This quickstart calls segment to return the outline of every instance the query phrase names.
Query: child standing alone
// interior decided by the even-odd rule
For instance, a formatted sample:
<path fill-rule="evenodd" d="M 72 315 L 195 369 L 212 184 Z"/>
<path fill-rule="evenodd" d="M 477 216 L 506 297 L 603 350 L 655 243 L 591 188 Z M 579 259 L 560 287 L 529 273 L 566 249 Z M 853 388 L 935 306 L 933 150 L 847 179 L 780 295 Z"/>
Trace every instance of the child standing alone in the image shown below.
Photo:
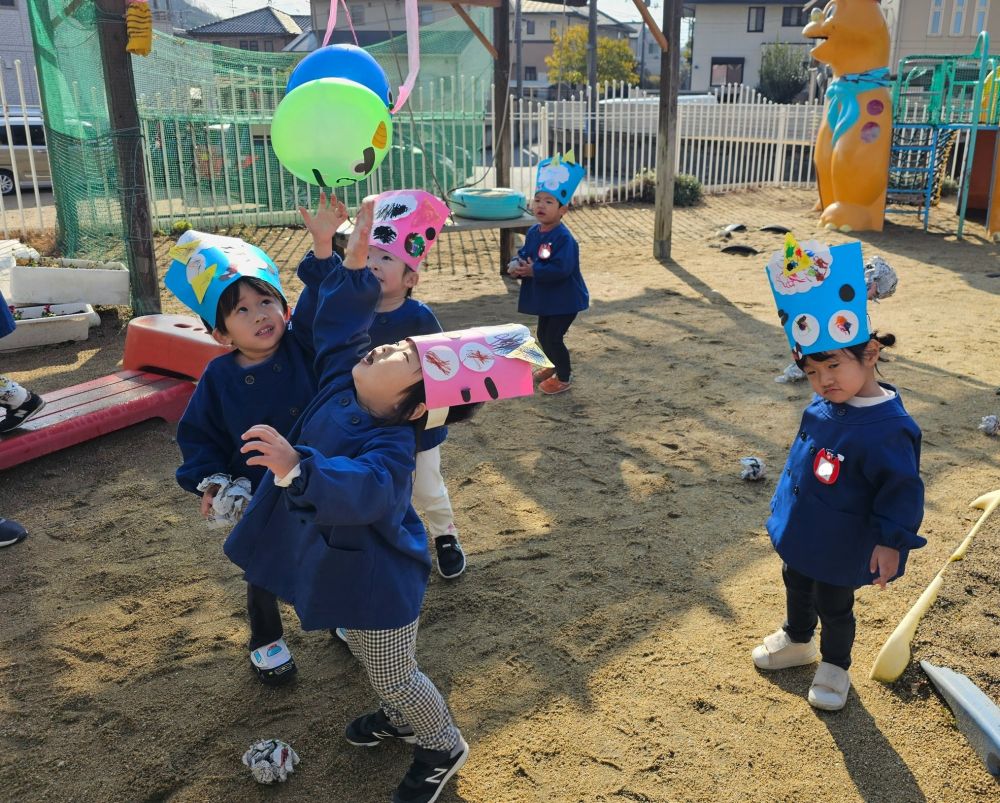
<path fill-rule="evenodd" d="M 580 270 L 578 245 L 568 228 L 562 221 L 574 192 L 585 172 L 582 166 L 575 163 L 573 154 L 570 150 L 562 159 L 558 155 L 540 162 L 537 173 L 536 190 L 532 203 L 532 212 L 539 222 L 528 230 L 524 244 L 508 267 L 508 274 L 521 280 L 518 307 L 519 313 L 538 316 L 537 337 L 538 343 L 555 367 L 539 369 L 535 373 L 541 391 L 549 395 L 562 393 L 570 389 L 573 378 L 570 354 L 564 342 L 564 338 L 578 313 L 589 308 L 589 293 Z"/>
<path fill-rule="evenodd" d="M 809 704 L 832 712 L 845 706 L 851 683 L 848 671 L 855 634 L 854 590 L 875 584 L 883 588 L 903 573 L 909 551 L 927 544 L 918 533 L 923 514 L 924 491 L 919 471 L 921 432 L 904 408 L 898 389 L 875 378 L 880 348 L 894 344 L 895 337 L 868 332 L 860 243 L 850 243 L 829 249 L 807 242 L 801 249 L 792 240 L 784 253 L 775 254 L 767 268 L 777 306 L 798 367 L 804 371 L 817 395 L 806 409 L 773 498 L 767 526 L 773 546 L 783 560 L 782 575 L 786 592 L 786 622 L 752 651 L 755 666 L 768 671 L 813 663 L 818 653 L 813 637 L 818 622 L 821 626 L 818 668 L 808 693 Z"/>

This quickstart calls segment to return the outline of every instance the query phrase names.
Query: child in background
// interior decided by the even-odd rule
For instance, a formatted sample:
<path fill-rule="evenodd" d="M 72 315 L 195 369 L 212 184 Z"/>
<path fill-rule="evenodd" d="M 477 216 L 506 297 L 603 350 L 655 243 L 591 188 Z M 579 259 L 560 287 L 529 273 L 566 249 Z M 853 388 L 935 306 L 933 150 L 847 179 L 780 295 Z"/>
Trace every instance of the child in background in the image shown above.
<path fill-rule="evenodd" d="M 518 308 L 519 313 L 538 316 L 537 341 L 555 367 L 536 371 L 539 388 L 544 394 L 557 394 L 569 390 L 573 379 L 570 355 L 563 339 L 578 313 L 589 307 L 589 294 L 580 270 L 578 244 L 562 221 L 574 192 L 585 172 L 583 167 L 575 163 L 573 154 L 571 150 L 560 159 L 559 155 L 542 161 L 538 166 L 536 188 L 531 210 L 539 222 L 528 231 L 524 244 L 508 267 L 508 274 L 521 280 Z"/>
<path fill-rule="evenodd" d="M 262 422 L 286 434 L 316 393 L 311 328 L 315 305 L 315 290 L 323 279 L 312 262 L 298 272 L 305 286 L 287 328 L 288 308 L 274 264 L 263 251 L 238 239 L 187 231 L 170 252 L 175 261 L 166 277 L 166 286 L 203 320 L 218 342 L 234 349 L 209 363 L 178 426 L 177 441 L 184 459 L 175 476 L 182 489 L 201 495 L 201 515 L 232 524 L 237 522 L 266 470 L 249 463 L 241 451 L 243 434 L 251 425 Z M 250 664 L 262 682 L 272 685 L 288 682 L 296 673 L 296 665 L 283 636 L 283 628 L 276 597 L 265 589 L 247 585 L 247 608 L 251 633 L 249 642 Z M 321 195 L 319 215 L 344 222 L 347 209 L 333 198 L 329 206 Z"/>
<path fill-rule="evenodd" d="M 0 374 L 0 406 L 4 411 L 4 416 L 0 420 L 0 434 L 13 430 L 21 426 L 44 408 L 45 402 L 41 397 L 8 378 Z M 0 337 L 4 337 L 12 333 L 17 325 L 9 306 L 0 292 Z"/>
<path fill-rule="evenodd" d="M 344 735 L 352 745 L 373 747 L 392 737 L 415 744 L 414 761 L 392 798 L 398 803 L 432 803 L 468 756 L 469 749 L 438 690 L 416 665 L 415 642 L 430 565 L 424 528 L 409 503 L 419 433 L 427 423 L 455 422 L 469 417 L 483 400 L 531 393 L 530 359 L 540 359 L 523 327 L 506 327 L 500 336 L 487 330 L 444 333 L 369 349 L 368 331 L 381 291 L 375 273 L 366 267 L 374 201 L 368 200 L 359 212 L 343 263 L 327 258 L 329 273 L 320 289 L 314 334 L 319 391 L 287 439 L 268 426 L 253 426 L 244 435 L 248 463 L 269 469 L 244 516 L 226 541 L 226 555 L 245 570 L 247 580 L 293 603 L 305 630 L 345 626 L 348 644 L 380 699 L 380 708 L 351 722 Z M 330 254 L 318 250 L 310 259 Z M 437 232 L 427 232 L 428 243 Z"/>
<path fill-rule="evenodd" d="M 851 684 L 848 671 L 855 634 L 854 589 L 874 584 L 882 587 L 903 573 L 909 551 L 927 543 L 918 533 L 923 514 L 923 485 L 919 472 L 921 431 L 905 410 L 896 387 L 877 381 L 876 370 L 880 347 L 893 345 L 895 337 L 868 332 L 865 285 L 860 246 L 857 242 L 830 248 L 807 242 L 801 249 L 792 239 L 792 248 L 774 255 L 767 269 L 782 324 L 791 343 L 796 364 L 804 371 L 817 395 L 806 409 L 772 502 L 767 528 L 776 551 L 783 560 L 782 574 L 786 591 L 786 622 L 753 650 L 752 658 L 758 669 L 775 670 L 812 663 L 818 654 L 812 638 L 819 618 L 821 661 L 807 696 L 811 706 L 832 711 L 844 708 Z"/>
<path fill-rule="evenodd" d="M 411 296 L 420 279 L 419 268 L 434 240 L 427 240 L 427 232 L 439 232 L 448 215 L 448 207 L 435 196 L 420 190 L 382 192 L 375 201 L 374 221 L 369 244 L 368 265 L 381 285 L 382 293 L 369 334 L 372 347 L 399 342 L 409 337 L 440 332 L 444 330 L 429 306 Z M 460 543 L 448 491 L 441 473 L 440 447 L 448 435 L 446 426 L 425 429 L 419 440 L 412 494 L 413 506 L 423 515 L 429 535 L 433 540 L 439 574 L 446 579 L 457 578 L 466 568 L 466 559 Z"/>

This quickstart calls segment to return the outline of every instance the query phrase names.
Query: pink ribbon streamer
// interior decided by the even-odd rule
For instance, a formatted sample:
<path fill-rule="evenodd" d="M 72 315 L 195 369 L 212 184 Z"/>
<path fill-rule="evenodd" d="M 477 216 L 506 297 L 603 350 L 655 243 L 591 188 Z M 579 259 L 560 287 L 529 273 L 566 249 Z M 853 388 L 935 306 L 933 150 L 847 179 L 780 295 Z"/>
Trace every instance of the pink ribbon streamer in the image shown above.
<path fill-rule="evenodd" d="M 397 114 L 405 104 L 415 84 L 420 65 L 419 40 L 419 19 L 418 0 L 405 0 L 405 16 L 407 36 L 408 64 L 408 74 L 403 84 L 399 89 L 392 110 L 392 114 Z"/>
<path fill-rule="evenodd" d="M 396 100 L 390 113 L 395 114 L 402 109 L 411 93 L 417 78 L 420 66 L 419 37 L 419 13 L 418 0 L 405 0 L 405 18 L 407 37 L 408 73 L 406 78 L 396 95 Z M 322 44 L 325 48 L 329 43 L 337 21 L 338 9 L 338 0 L 331 0 L 327 25 Z M 350 15 L 346 0 L 339 0 L 343 5 L 350 29 L 356 45 L 358 40 Z"/>

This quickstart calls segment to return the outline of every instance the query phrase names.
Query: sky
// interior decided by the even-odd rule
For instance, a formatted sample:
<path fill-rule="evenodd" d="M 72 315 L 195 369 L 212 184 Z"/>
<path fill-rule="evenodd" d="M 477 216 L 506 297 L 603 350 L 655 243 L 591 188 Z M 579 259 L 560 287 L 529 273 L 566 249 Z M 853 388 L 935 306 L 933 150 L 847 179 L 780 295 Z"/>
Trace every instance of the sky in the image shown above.
<path fill-rule="evenodd" d="M 202 0 L 202 5 L 210 8 L 223 16 L 230 16 L 259 8 L 266 5 L 266 0 Z M 598 0 L 598 9 L 621 21 L 629 21 L 641 19 L 632 0 Z M 307 14 L 309 10 L 309 0 L 273 0 L 272 5 L 280 10 L 296 14 Z M 662 5 L 660 0 L 652 0 L 650 8 L 654 18 L 660 23 L 662 16 Z"/>

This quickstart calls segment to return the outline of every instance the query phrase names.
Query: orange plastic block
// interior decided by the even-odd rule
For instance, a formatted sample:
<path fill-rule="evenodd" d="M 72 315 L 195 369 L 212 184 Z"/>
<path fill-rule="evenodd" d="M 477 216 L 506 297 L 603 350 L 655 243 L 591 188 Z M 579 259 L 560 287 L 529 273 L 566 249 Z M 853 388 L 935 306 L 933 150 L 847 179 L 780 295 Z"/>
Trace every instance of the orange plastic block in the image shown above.
<path fill-rule="evenodd" d="M 162 418 L 172 423 L 180 418 L 195 387 L 191 381 L 137 371 L 124 371 L 44 395 L 46 405 L 42 411 L 19 428 L 0 438 L 0 470 L 64 449 L 151 418 Z"/>
<path fill-rule="evenodd" d="M 216 357 L 228 353 L 229 349 L 217 343 L 198 318 L 192 316 L 169 314 L 140 316 L 131 321 L 127 331 L 123 365 L 126 370 L 159 372 L 199 380 L 208 362 Z"/>

